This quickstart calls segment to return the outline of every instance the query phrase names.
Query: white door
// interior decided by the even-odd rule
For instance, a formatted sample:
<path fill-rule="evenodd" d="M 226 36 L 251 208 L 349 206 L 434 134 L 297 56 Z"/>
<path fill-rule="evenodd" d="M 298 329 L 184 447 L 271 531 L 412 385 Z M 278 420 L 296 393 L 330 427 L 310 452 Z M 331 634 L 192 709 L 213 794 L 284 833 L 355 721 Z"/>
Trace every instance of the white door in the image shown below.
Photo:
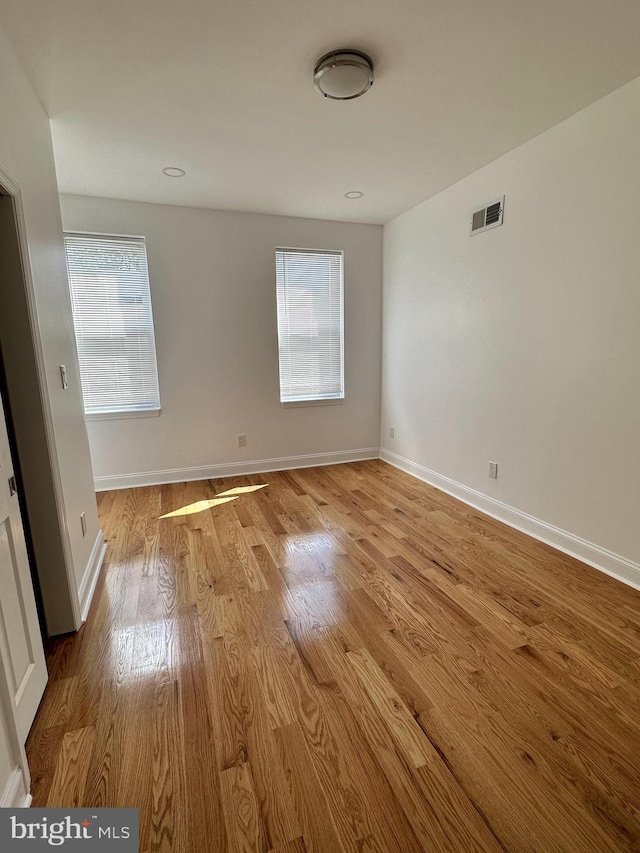
<path fill-rule="evenodd" d="M 20 743 L 24 744 L 46 685 L 47 673 L 43 647 L 36 608 L 34 592 L 25 543 L 25 539 L 18 498 L 14 485 L 14 472 L 7 433 L 5 415 L 0 398 L 0 653 L 4 686 L 11 706 Z"/>

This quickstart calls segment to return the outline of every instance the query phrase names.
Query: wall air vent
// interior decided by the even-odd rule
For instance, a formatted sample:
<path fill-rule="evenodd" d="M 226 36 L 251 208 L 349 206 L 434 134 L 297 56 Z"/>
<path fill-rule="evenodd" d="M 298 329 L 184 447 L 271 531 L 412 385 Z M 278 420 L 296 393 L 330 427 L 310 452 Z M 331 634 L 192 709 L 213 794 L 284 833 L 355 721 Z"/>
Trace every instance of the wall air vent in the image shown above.
<path fill-rule="evenodd" d="M 501 225 L 503 221 L 504 202 L 505 196 L 502 197 L 481 208 L 474 210 L 471 217 L 471 228 L 470 232 L 472 235 L 489 229 Z"/>

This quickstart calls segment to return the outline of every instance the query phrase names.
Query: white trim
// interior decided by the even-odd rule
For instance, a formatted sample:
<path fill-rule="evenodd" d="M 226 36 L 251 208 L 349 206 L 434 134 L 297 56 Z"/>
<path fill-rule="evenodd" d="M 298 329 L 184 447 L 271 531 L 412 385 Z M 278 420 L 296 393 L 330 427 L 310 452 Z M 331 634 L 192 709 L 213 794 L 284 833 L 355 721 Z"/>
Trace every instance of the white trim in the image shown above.
<path fill-rule="evenodd" d="M 30 794 L 25 791 L 24 782 L 24 773 L 20 767 L 16 766 L 11 773 L 0 796 L 0 808 L 10 808 L 29 807 L 32 798 Z"/>
<path fill-rule="evenodd" d="M 290 469 L 322 466 L 380 458 L 378 446 L 360 449 L 307 455 L 272 458 L 244 462 L 224 463 L 209 466 L 144 472 L 95 478 L 95 489 L 99 491 L 219 478 L 269 472 Z"/>
<path fill-rule="evenodd" d="M 86 620 L 89 610 L 103 561 L 107 546 L 104 537 L 103 532 L 99 530 L 81 582 L 79 586 L 78 592 L 81 610 L 81 618 L 83 622 Z"/>
<path fill-rule="evenodd" d="M 281 401 L 282 408 L 291 408 L 317 406 L 330 405 L 339 405 L 345 403 L 345 398 L 343 394 L 341 397 L 325 398 L 311 398 L 296 400 L 291 400 Z"/>
<path fill-rule="evenodd" d="M 114 238 L 123 240 L 140 241 L 146 241 L 146 237 L 143 235 L 119 234 L 101 232 L 85 231 L 76 231 L 63 229 L 63 235 L 78 236 L 88 236 L 97 237 Z"/>
<path fill-rule="evenodd" d="M 85 421 L 96 421 L 132 418 L 159 417 L 161 413 L 161 408 L 156 408 L 152 409 L 126 410 L 119 410 L 100 412 L 85 412 Z"/>
<path fill-rule="evenodd" d="M 395 467 L 431 485 L 488 515 L 593 567 L 611 576 L 636 589 L 640 589 L 640 564 L 634 562 L 584 539 L 494 499 L 390 451 L 381 447 L 380 458 Z"/>

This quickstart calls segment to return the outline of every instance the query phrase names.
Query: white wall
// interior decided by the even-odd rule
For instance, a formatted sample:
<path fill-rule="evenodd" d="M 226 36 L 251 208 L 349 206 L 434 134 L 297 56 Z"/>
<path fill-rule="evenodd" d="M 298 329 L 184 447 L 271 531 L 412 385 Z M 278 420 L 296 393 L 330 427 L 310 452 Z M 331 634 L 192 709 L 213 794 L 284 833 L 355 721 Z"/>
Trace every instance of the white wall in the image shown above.
<path fill-rule="evenodd" d="M 216 211 L 93 198 L 61 197 L 65 229 L 146 236 L 157 349 L 162 410 L 158 418 L 91 421 L 88 425 L 93 463 L 98 487 L 201 476 L 201 470 L 235 462 L 249 470 L 255 460 L 377 449 L 379 441 L 382 228 L 375 226 Z M 341 249 L 345 252 L 345 371 L 346 399 L 343 404 L 284 409 L 279 402 L 274 253 L 275 246 Z M 237 448 L 237 434 L 247 434 L 247 448 Z"/>
<path fill-rule="evenodd" d="M 384 226 L 383 448 L 429 470 L 413 469 L 429 477 L 439 474 L 637 563 L 640 559 L 640 78 Z M 506 197 L 504 226 L 469 237 L 470 211 L 504 193 Z M 488 480 L 488 460 L 499 462 L 499 479 Z M 389 439 L 389 426 L 396 426 L 396 439 Z M 486 505 L 500 515 L 500 505 Z"/>
<path fill-rule="evenodd" d="M 49 422 L 49 444 L 59 470 L 60 534 L 65 543 L 67 559 L 73 564 L 69 574 L 77 582 L 76 597 L 80 588 L 86 589 L 86 574 L 99 533 L 95 496 L 92 492 L 92 472 L 85 423 L 82 415 L 81 396 L 61 231 L 61 221 L 49 121 L 4 33 L 0 27 L 0 168 L 20 187 L 35 302 L 35 319 L 38 325 L 44 374 L 42 382 L 43 405 Z M 70 387 L 66 392 L 61 389 L 59 364 L 67 365 Z M 86 537 L 82 536 L 79 516 L 86 512 L 88 530 Z M 71 630 L 74 625 L 55 625 L 55 630 Z"/>

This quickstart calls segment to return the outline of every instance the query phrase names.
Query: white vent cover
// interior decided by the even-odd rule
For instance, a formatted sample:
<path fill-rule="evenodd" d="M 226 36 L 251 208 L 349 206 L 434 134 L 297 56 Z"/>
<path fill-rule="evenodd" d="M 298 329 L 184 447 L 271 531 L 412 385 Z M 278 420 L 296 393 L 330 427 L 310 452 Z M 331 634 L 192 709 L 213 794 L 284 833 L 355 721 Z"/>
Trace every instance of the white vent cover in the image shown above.
<path fill-rule="evenodd" d="M 503 196 L 498 199 L 484 206 L 473 211 L 471 217 L 471 225 L 470 232 L 472 235 L 501 225 L 503 221 L 504 204 L 505 196 Z"/>

